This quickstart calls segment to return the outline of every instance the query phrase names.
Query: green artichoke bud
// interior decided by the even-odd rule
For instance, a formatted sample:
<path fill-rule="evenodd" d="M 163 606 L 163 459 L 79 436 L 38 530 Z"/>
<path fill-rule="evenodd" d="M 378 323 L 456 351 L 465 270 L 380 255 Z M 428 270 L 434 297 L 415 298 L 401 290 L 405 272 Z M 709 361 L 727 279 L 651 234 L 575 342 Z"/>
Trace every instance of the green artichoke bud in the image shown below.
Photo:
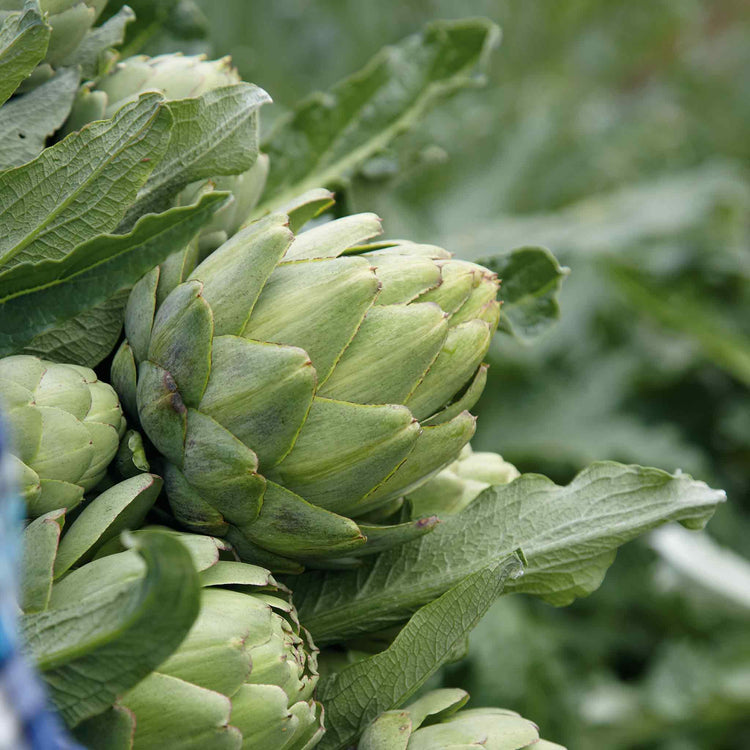
<path fill-rule="evenodd" d="M 183 747 L 294 750 L 315 747 L 323 733 L 323 710 L 313 696 L 318 679 L 316 646 L 299 622 L 288 590 L 274 580 L 267 570 L 230 559 L 230 546 L 214 538 L 165 531 L 178 537 L 189 549 L 200 575 L 202 588 L 199 615 L 183 642 L 158 668 L 121 697 L 110 710 L 79 725 L 74 732 L 87 747 L 105 749 Z M 71 572 L 52 588 L 49 609 L 73 600 L 83 604 L 103 589 L 137 577 L 143 563 L 133 550 L 101 556 Z"/>
<path fill-rule="evenodd" d="M 28 516 L 35 517 L 59 508 L 71 509 L 80 503 L 85 493 L 94 488 L 104 477 L 107 467 L 114 457 L 126 425 L 117 395 L 111 386 L 100 381 L 92 370 L 80 366 L 48 362 L 33 356 L 17 355 L 0 359 L 0 400 L 7 416 L 20 489 L 26 503 Z"/>
<path fill-rule="evenodd" d="M 120 532 L 140 526 L 161 491 L 160 477 L 142 474 L 120 482 L 89 502 L 69 526 L 65 525 L 64 511 L 54 511 L 31 521 L 26 530 L 21 594 L 22 630 L 58 710 L 86 747 L 119 750 L 129 748 L 256 748 L 286 750 L 313 747 L 322 735 L 322 707 L 312 698 L 318 680 L 316 648 L 299 622 L 287 589 L 277 583 L 265 569 L 237 562 L 227 543 L 207 536 L 180 533 L 152 527 L 122 537 Z M 139 551 L 155 545 L 173 553 L 161 558 L 151 556 L 150 566 L 167 568 L 156 576 L 169 581 L 161 590 L 165 606 L 178 609 L 174 617 L 148 594 L 148 565 Z"/>
<path fill-rule="evenodd" d="M 409 493 L 408 498 L 411 504 L 412 515 L 417 516 L 428 514 L 448 515 L 458 513 L 470 504 L 479 494 L 490 486 L 508 484 L 521 474 L 516 467 L 506 461 L 498 454 L 490 452 L 474 452 L 468 444 L 456 460 L 420 487 Z"/>
<path fill-rule="evenodd" d="M 111 73 L 98 82 L 96 89 L 104 106 L 103 117 L 110 117 L 125 104 L 137 99 L 139 95 L 147 91 L 160 91 L 168 100 L 195 97 L 214 89 L 238 83 L 242 80 L 228 57 L 209 62 L 205 55 L 185 56 L 179 53 L 151 57 L 140 55 L 128 58 L 118 63 Z"/>
<path fill-rule="evenodd" d="M 354 520 L 409 493 L 454 459 L 473 434 L 475 419 L 468 412 L 483 390 L 487 368 L 482 363 L 498 321 L 497 277 L 479 265 L 457 260 L 441 248 L 401 241 L 362 244 L 381 232 L 379 219 L 371 214 L 345 217 L 294 236 L 285 214 L 272 214 L 240 231 L 204 261 L 158 305 L 158 274 L 145 277 L 133 288 L 126 312 L 126 340 L 113 361 L 112 378 L 127 408 L 136 408 L 143 429 L 164 458 L 167 493 L 175 517 L 192 530 L 228 537 L 244 559 L 288 571 L 381 550 L 430 530 L 436 519 L 394 526 L 358 525 Z"/>
<path fill-rule="evenodd" d="M 67 131 L 78 129 L 90 121 L 108 118 L 127 103 L 136 100 L 143 92 L 158 91 L 168 99 L 196 97 L 213 89 L 238 83 L 241 80 L 229 57 L 209 62 L 205 55 L 185 56 L 179 53 L 161 55 L 153 58 L 143 55 L 134 56 L 118 62 L 111 72 L 96 82 L 82 88 L 79 93 L 66 126 Z"/>
<path fill-rule="evenodd" d="M 436 750 L 440 748 L 467 748 L 480 747 L 484 750 L 565 750 L 562 746 L 540 739 L 537 726 L 514 712 L 496 708 L 462 709 L 470 695 L 461 689 L 440 689 L 426 694 L 404 709 L 384 712 L 365 730 L 357 746 L 358 750 Z"/>

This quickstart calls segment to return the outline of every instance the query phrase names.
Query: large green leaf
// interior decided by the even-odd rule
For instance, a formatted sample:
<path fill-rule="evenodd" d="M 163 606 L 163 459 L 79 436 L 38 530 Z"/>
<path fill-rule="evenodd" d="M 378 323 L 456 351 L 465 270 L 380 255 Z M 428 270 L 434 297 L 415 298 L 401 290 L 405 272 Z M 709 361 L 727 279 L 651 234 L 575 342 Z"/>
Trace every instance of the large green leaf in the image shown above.
<path fill-rule="evenodd" d="M 507 580 L 521 572 L 521 560 L 515 555 L 503 560 L 495 560 L 463 580 L 440 597 L 416 612 L 387 650 L 358 662 L 335 674 L 321 685 L 318 696 L 326 708 L 326 732 L 320 745 L 321 750 L 339 750 L 350 746 L 368 724 L 382 712 L 399 707 L 423 685 L 429 677 L 461 647 L 470 632 L 501 593 Z"/>
<path fill-rule="evenodd" d="M 46 53 L 51 31 L 50 27 L 43 21 L 37 0 L 28 0 L 20 12 L 0 13 L 0 83 L 0 104 L 4 103 L 44 57 Z"/>
<path fill-rule="evenodd" d="M 33 161 L 20 167 L 0 173 L 0 223 L 4 228 L 0 241 L 0 269 L 22 263 L 61 259 L 81 243 L 97 235 L 115 229 L 140 188 L 167 147 L 173 119 L 160 94 L 148 93 L 124 107 L 110 120 L 95 122 L 44 151 Z"/>
<path fill-rule="evenodd" d="M 461 579 L 485 566 L 489 560 L 503 559 L 520 547 L 527 558 L 524 577 L 508 584 L 510 590 L 535 594 L 561 606 L 596 589 L 614 558 L 617 547 L 655 526 L 675 519 L 692 528 L 704 525 L 725 494 L 682 474 L 672 475 L 657 469 L 599 461 L 583 471 L 569 484 L 561 487 L 541 475 L 525 474 L 510 484 L 490 488 L 459 515 L 444 520 L 434 532 L 416 541 L 389 551 L 351 572 L 328 573 L 320 571 L 305 573 L 295 585 L 295 599 L 301 618 L 319 645 L 379 630 L 403 621 L 419 607 L 445 592 Z"/>
<path fill-rule="evenodd" d="M 20 165 L 36 157 L 45 146 L 46 138 L 61 126 L 69 114 L 79 83 L 79 73 L 74 69 L 61 69 L 53 78 L 22 96 L 15 97 L 0 109 L 0 170 Z"/>
<path fill-rule="evenodd" d="M 482 262 L 499 275 L 501 282 L 500 298 L 502 302 L 499 330 L 515 336 L 524 341 L 532 339 L 545 331 L 560 318 L 560 310 L 557 298 L 562 282 L 570 270 L 560 266 L 555 257 L 547 249 L 538 247 L 521 247 L 507 254 L 495 256 Z"/>
<path fill-rule="evenodd" d="M 93 365 L 107 355 L 122 324 L 122 315 L 109 316 L 106 304 L 115 293 L 132 285 L 149 270 L 185 245 L 227 200 L 227 193 L 216 192 L 203 195 L 195 205 L 173 208 L 163 213 L 144 216 L 127 235 L 101 235 L 81 244 L 63 259 L 17 265 L 0 275 L 0 357 L 24 349 L 53 359 Z M 100 314 L 88 315 L 85 327 L 79 316 L 100 307 Z"/>
<path fill-rule="evenodd" d="M 302 102 L 292 114 L 278 125 L 263 144 L 263 150 L 269 154 L 271 167 L 266 188 L 266 199 L 258 212 L 275 207 L 314 187 L 333 187 L 348 177 L 370 157 L 382 150 L 397 136 L 411 128 L 436 101 L 468 86 L 480 84 L 489 53 L 499 39 L 498 28 L 486 19 L 466 19 L 457 21 L 436 21 L 426 26 L 423 31 L 379 52 L 363 69 L 338 83 L 327 92 L 314 94 Z"/>
<path fill-rule="evenodd" d="M 24 616 L 21 621 L 21 630 L 29 651 L 46 683 L 54 704 L 70 727 L 105 710 L 120 696 L 146 676 L 172 653 L 188 632 L 199 611 L 199 581 L 188 552 L 178 541 L 167 534 L 153 532 L 138 536 L 137 547 L 146 564 L 146 574 L 130 586 L 109 588 L 94 596 L 71 602 L 66 606 Z"/>
<path fill-rule="evenodd" d="M 268 94 L 258 87 L 245 82 L 212 90 L 198 97 L 171 101 L 167 104 L 175 120 L 166 152 L 139 193 L 136 201 L 126 215 L 125 226 L 129 226 L 142 215 L 150 211 L 162 210 L 178 192 L 189 183 L 221 175 L 232 175 L 246 171 L 255 163 L 258 153 L 258 113 L 261 106 L 271 100 Z"/>

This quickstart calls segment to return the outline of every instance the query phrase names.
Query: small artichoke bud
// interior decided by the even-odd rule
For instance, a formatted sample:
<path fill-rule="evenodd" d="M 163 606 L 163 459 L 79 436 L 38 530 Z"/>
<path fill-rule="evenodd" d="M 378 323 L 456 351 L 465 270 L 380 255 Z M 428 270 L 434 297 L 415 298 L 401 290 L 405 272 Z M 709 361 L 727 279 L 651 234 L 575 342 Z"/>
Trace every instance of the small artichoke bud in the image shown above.
<path fill-rule="evenodd" d="M 543 747 L 547 750 L 566 750 L 563 747 L 540 739 L 538 727 L 532 722 L 509 710 L 494 708 L 463 709 L 470 696 L 464 690 L 450 688 L 435 690 L 425 694 L 404 709 L 387 711 L 381 714 L 365 729 L 357 745 L 357 750 L 379 750 L 383 748 L 410 750 L 434 750 L 438 748 L 460 748 L 481 747 L 487 750 L 530 750 Z"/>
<path fill-rule="evenodd" d="M 116 64 L 112 72 L 98 82 L 96 90 L 107 94 L 107 104 L 104 115 L 109 118 L 123 105 L 138 98 L 145 91 L 159 91 L 169 100 L 196 97 L 208 91 L 240 82 L 240 77 L 228 56 L 214 61 L 207 60 L 205 55 L 186 56 L 176 53 L 151 57 L 140 55 L 128 58 Z"/>
<path fill-rule="evenodd" d="M 516 467 L 506 461 L 498 454 L 490 452 L 474 452 L 470 445 L 466 445 L 457 459 L 420 487 L 410 492 L 407 498 L 411 504 L 413 516 L 418 517 L 430 514 L 446 515 L 458 513 L 466 507 L 488 487 L 510 483 L 521 474 Z"/>
<path fill-rule="evenodd" d="M 104 477 L 107 467 L 117 452 L 120 439 L 125 432 L 125 422 L 117 395 L 112 387 L 100 381 L 92 370 L 80 366 L 47 362 L 32 356 L 18 355 L 0 359 L 0 399 L 6 414 L 11 437 L 11 448 L 18 462 L 17 480 L 27 505 L 27 514 L 32 518 L 60 508 L 71 508 L 80 503 L 85 493 L 94 488 Z"/>

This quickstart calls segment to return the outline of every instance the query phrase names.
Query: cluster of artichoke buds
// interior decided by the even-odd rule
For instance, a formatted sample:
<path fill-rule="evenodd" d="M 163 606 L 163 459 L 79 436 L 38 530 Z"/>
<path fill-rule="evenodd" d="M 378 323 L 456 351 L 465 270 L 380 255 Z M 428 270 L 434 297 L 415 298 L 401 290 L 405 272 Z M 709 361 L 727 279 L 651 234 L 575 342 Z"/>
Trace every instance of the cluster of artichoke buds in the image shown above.
<path fill-rule="evenodd" d="M 459 689 L 432 690 L 403 709 L 384 712 L 364 731 L 357 746 L 358 750 L 433 750 L 439 748 L 467 748 L 480 747 L 487 750 L 565 750 L 560 746 L 540 738 L 537 726 L 513 711 L 496 708 L 462 709 L 470 697 L 467 692 Z"/>
<path fill-rule="evenodd" d="M 482 362 L 498 322 L 497 277 L 482 266 L 457 260 L 441 248 L 402 241 L 367 243 L 380 233 L 380 221 L 370 213 L 332 221 L 295 235 L 286 214 L 276 213 L 250 225 L 225 242 L 160 302 L 158 272 L 145 277 L 132 291 L 125 317 L 126 340 L 113 361 L 112 380 L 127 408 L 165 459 L 163 470 L 168 498 L 175 518 L 190 529 L 229 538 L 244 560 L 287 571 L 355 559 L 430 531 L 436 519 L 392 525 L 369 524 L 366 516 L 390 507 L 456 458 L 474 433 L 475 419 L 469 412 L 483 390 L 487 368 Z"/>

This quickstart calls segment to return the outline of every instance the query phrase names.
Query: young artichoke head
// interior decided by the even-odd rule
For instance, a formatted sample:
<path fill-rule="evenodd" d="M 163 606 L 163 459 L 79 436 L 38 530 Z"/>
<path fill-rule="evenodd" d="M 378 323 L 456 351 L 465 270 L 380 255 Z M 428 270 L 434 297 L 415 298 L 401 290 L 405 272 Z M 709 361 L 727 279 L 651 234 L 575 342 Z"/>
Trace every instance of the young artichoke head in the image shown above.
<path fill-rule="evenodd" d="M 484 387 L 487 366 L 482 363 L 498 321 L 497 276 L 477 264 L 456 260 L 444 249 L 402 241 L 362 244 L 381 232 L 379 221 L 372 213 L 346 217 L 294 235 L 285 214 L 276 213 L 250 225 L 218 248 L 157 306 L 158 273 L 147 276 L 133 289 L 126 313 L 126 341 L 115 358 L 111 377 L 126 406 L 136 411 L 145 432 L 166 460 L 164 471 L 169 502 L 177 519 L 193 530 L 229 537 L 243 558 L 277 569 L 299 570 L 290 560 L 313 565 L 376 551 L 431 529 L 435 519 L 394 526 L 376 526 L 354 521 L 392 504 L 456 458 L 474 432 L 474 417 L 468 413 Z"/>
<path fill-rule="evenodd" d="M 103 478 L 108 465 L 115 455 L 126 425 L 117 395 L 112 387 L 100 381 L 92 370 L 81 366 L 48 362 L 33 356 L 16 355 L 0 359 L 0 403 L 6 416 L 11 436 L 11 449 L 21 493 L 26 503 L 27 515 L 33 518 L 59 508 L 73 508 L 81 502 L 85 493 L 94 488 Z"/>
<path fill-rule="evenodd" d="M 540 739 L 537 726 L 513 711 L 495 708 L 462 709 L 470 697 L 467 692 L 459 689 L 439 689 L 425 694 L 404 709 L 384 712 L 364 730 L 356 750 L 435 750 L 439 748 L 469 748 L 480 747 L 487 750 L 566 750 L 562 746 Z"/>
<path fill-rule="evenodd" d="M 144 750 L 152 748 L 244 748 L 262 750 L 300 750 L 313 747 L 323 734 L 322 707 L 312 697 L 318 681 L 316 647 L 299 622 L 288 591 L 260 567 L 237 562 L 228 544 L 218 539 L 152 527 L 131 533 L 125 550 L 118 531 L 140 524 L 162 486 L 160 478 L 146 474 L 124 481 L 93 500 L 69 526 L 62 523 L 60 510 L 35 519 L 25 531 L 26 561 L 34 561 L 23 584 L 21 627 L 58 711 L 85 747 L 105 750 Z M 149 639 L 129 633 L 142 607 L 159 609 L 160 602 L 148 602 L 149 578 L 164 576 L 157 569 L 177 559 L 150 555 L 148 564 L 138 549 L 160 538 L 181 549 L 190 574 L 163 591 L 163 607 L 184 608 L 180 590 L 194 587 L 199 594 L 192 620 L 175 627 L 168 609 L 153 612 Z M 111 626 L 102 613 L 123 618 L 118 627 Z M 106 694 L 94 707 L 86 696 Z"/>
<path fill-rule="evenodd" d="M 516 467 L 503 459 L 501 455 L 493 452 L 474 452 L 470 445 L 465 445 L 457 459 L 424 484 L 409 493 L 408 498 L 412 515 L 417 517 L 429 514 L 450 515 L 460 512 L 472 502 L 486 489 L 491 486 L 508 484 L 521 474 Z"/>
<path fill-rule="evenodd" d="M 200 574 L 202 589 L 198 616 L 179 648 L 154 671 L 118 700 L 113 708 L 79 725 L 74 732 L 87 748 L 147 750 L 165 747 L 246 748 L 250 750 L 300 750 L 314 747 L 323 735 L 323 709 L 313 696 L 318 680 L 316 646 L 299 622 L 288 590 L 274 580 L 267 569 L 218 557 L 224 546 L 218 539 L 186 534 L 177 536 L 191 550 Z M 53 587 L 50 607 L 61 606 L 72 597 L 96 596 L 96 590 L 131 575 L 142 563 L 132 550 L 97 559 L 75 570 Z"/>

